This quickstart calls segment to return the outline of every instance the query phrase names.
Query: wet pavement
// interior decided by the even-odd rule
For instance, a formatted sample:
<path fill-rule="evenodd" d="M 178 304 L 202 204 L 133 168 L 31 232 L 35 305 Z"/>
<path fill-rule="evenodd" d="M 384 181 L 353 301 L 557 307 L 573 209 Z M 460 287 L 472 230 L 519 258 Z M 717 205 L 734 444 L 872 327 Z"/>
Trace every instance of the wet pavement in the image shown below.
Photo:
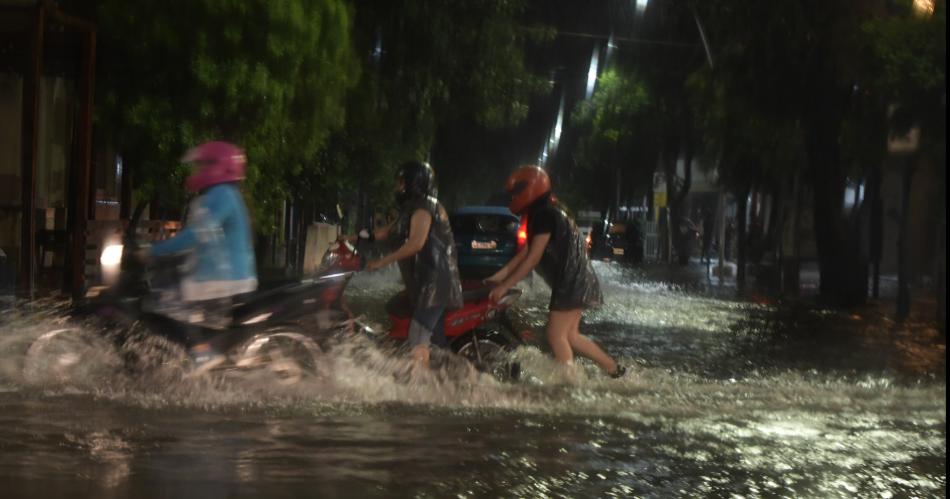
<path fill-rule="evenodd" d="M 341 349 L 325 360 L 328 375 L 292 388 L 252 380 L 182 379 L 174 376 L 132 377 L 113 371 L 107 358 L 85 362 L 66 379 L 24 374 L 24 353 L 31 340 L 61 324 L 57 311 L 41 306 L 30 312 L 7 313 L 0 327 L 0 490 L 3 497 L 649 497 L 944 497 L 946 484 L 946 343 L 928 326 L 897 328 L 873 309 L 843 312 L 735 301 L 728 292 L 707 284 L 690 270 L 632 269 L 597 263 L 605 294 L 605 306 L 586 315 L 581 329 L 632 368 L 623 380 L 609 380 L 588 362 L 579 362 L 576 381 L 566 383 L 543 348 L 527 347 L 513 354 L 522 363 L 526 379 L 516 383 L 438 375 L 407 386 L 390 375 L 404 361 L 364 343 Z M 357 277 L 348 290 L 350 306 L 372 322 L 384 323 L 382 304 L 399 287 L 392 272 Z M 514 311 L 519 324 L 541 331 L 547 302 L 544 286 L 535 281 Z"/>

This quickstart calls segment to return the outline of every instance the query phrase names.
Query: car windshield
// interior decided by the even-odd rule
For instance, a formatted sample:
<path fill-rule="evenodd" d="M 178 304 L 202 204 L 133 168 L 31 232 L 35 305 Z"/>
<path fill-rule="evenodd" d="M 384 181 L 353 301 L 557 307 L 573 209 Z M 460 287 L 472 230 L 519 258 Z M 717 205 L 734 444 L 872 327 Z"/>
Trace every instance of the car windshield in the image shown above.
<path fill-rule="evenodd" d="M 517 230 L 519 222 L 515 219 L 507 216 L 486 214 L 481 215 L 477 214 L 452 215 L 450 221 L 453 231 L 457 234 L 467 234 L 471 235 L 478 234 L 497 236 L 513 235 Z"/>

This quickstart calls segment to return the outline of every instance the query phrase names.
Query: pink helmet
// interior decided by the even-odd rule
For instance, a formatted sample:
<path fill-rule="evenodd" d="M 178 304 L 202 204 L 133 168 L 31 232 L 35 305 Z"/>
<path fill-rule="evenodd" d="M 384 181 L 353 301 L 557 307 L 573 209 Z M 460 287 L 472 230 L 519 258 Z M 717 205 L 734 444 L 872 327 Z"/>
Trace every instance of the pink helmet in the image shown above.
<path fill-rule="evenodd" d="M 182 159 L 183 162 L 192 162 L 198 164 L 200 168 L 186 179 L 185 188 L 191 192 L 199 192 L 214 185 L 239 181 L 245 179 L 246 158 L 243 150 L 236 146 L 226 142 L 215 141 L 202 144 L 189 150 Z"/>

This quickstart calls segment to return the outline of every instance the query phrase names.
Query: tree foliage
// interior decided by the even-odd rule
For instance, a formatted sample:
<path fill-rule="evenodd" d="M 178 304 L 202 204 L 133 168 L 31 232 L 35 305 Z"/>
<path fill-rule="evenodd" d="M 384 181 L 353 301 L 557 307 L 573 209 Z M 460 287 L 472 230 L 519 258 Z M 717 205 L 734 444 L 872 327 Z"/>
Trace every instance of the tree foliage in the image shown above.
<path fill-rule="evenodd" d="M 347 98 L 347 124 L 335 134 L 321 159 L 321 168 L 342 174 L 340 186 L 344 192 L 360 191 L 380 205 L 389 199 L 396 165 L 408 159 L 427 159 L 440 126 L 454 120 L 466 119 L 488 129 L 510 127 L 526 118 L 529 98 L 544 89 L 544 82 L 525 66 L 524 46 L 536 37 L 521 28 L 524 1 L 496 0 L 474 0 L 448 3 L 436 0 L 382 2 L 364 1 L 356 2 L 354 37 L 363 71 L 360 81 Z M 442 187 L 448 180 L 470 173 L 459 171 L 453 164 L 434 164 Z"/>
<path fill-rule="evenodd" d="M 624 175 L 638 179 L 641 186 L 649 187 L 655 165 L 643 151 L 654 149 L 655 133 L 653 125 L 654 115 L 650 111 L 650 99 L 645 82 L 637 73 L 626 71 L 620 68 L 613 68 L 605 71 L 600 77 L 596 88 L 590 100 L 581 102 L 574 114 L 573 120 L 576 131 L 580 135 L 575 155 L 576 166 L 572 180 L 577 194 L 590 200 L 601 199 L 605 188 L 615 181 L 615 171 L 620 170 Z"/>
<path fill-rule="evenodd" d="M 247 190 L 260 229 L 272 228 L 274 210 L 286 197 L 293 180 L 313 164 L 329 133 L 344 122 L 343 94 L 354 84 L 358 71 L 350 41 L 351 12 L 342 0 L 235 1 L 207 0 L 132 3 L 116 0 L 104 0 L 98 4 L 97 19 L 100 31 L 98 126 L 118 147 L 132 168 L 136 183 L 149 194 L 168 199 L 180 198 L 183 170 L 178 160 L 188 147 L 212 139 L 230 140 L 245 147 L 249 162 Z"/>
<path fill-rule="evenodd" d="M 699 4 L 699 11 L 709 29 L 709 38 L 715 50 L 716 68 L 705 75 L 694 73 L 694 83 L 704 83 L 709 90 L 704 109 L 706 127 L 713 142 L 719 142 L 724 155 L 722 178 L 728 182 L 779 179 L 797 171 L 804 173 L 814 193 L 814 220 L 821 272 L 821 294 L 840 305 L 862 301 L 866 287 L 859 242 L 861 231 L 842 209 L 846 179 L 862 177 L 880 166 L 886 151 L 887 129 L 897 133 L 932 116 L 939 122 L 945 112 L 939 101 L 944 84 L 945 21 L 941 20 L 944 2 L 939 2 L 933 19 L 911 17 L 910 2 L 860 2 L 853 0 L 737 3 L 723 0 Z M 888 120 L 888 108 L 895 109 Z"/>
<path fill-rule="evenodd" d="M 880 96 L 880 102 L 893 106 L 888 125 L 890 132 L 897 134 L 907 133 L 912 126 L 922 126 L 927 141 L 944 140 L 945 109 L 938 105 L 945 96 L 946 36 L 946 4 L 942 1 L 936 2 L 934 13 L 915 13 L 909 1 L 899 3 L 897 11 L 889 16 L 871 19 L 861 26 L 862 34 L 865 45 L 865 77 L 861 80 L 867 91 Z"/>

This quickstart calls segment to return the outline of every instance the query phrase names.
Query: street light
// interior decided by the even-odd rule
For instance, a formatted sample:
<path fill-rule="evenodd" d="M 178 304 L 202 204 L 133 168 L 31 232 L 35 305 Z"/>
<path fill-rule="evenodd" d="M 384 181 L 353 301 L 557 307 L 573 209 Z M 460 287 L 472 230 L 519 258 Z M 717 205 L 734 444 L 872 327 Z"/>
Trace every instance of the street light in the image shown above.
<path fill-rule="evenodd" d="M 635 0 L 635 7 L 636 11 L 638 14 L 642 14 L 646 9 L 649 2 L 649 0 Z"/>
<path fill-rule="evenodd" d="M 935 8 L 935 0 L 913 0 L 913 8 L 918 15 L 923 15 L 925 16 L 934 14 Z"/>
<path fill-rule="evenodd" d="M 585 96 L 586 99 L 590 99 L 594 90 L 598 72 L 599 54 L 599 48 L 595 45 L 592 55 L 588 73 L 587 84 Z"/>

